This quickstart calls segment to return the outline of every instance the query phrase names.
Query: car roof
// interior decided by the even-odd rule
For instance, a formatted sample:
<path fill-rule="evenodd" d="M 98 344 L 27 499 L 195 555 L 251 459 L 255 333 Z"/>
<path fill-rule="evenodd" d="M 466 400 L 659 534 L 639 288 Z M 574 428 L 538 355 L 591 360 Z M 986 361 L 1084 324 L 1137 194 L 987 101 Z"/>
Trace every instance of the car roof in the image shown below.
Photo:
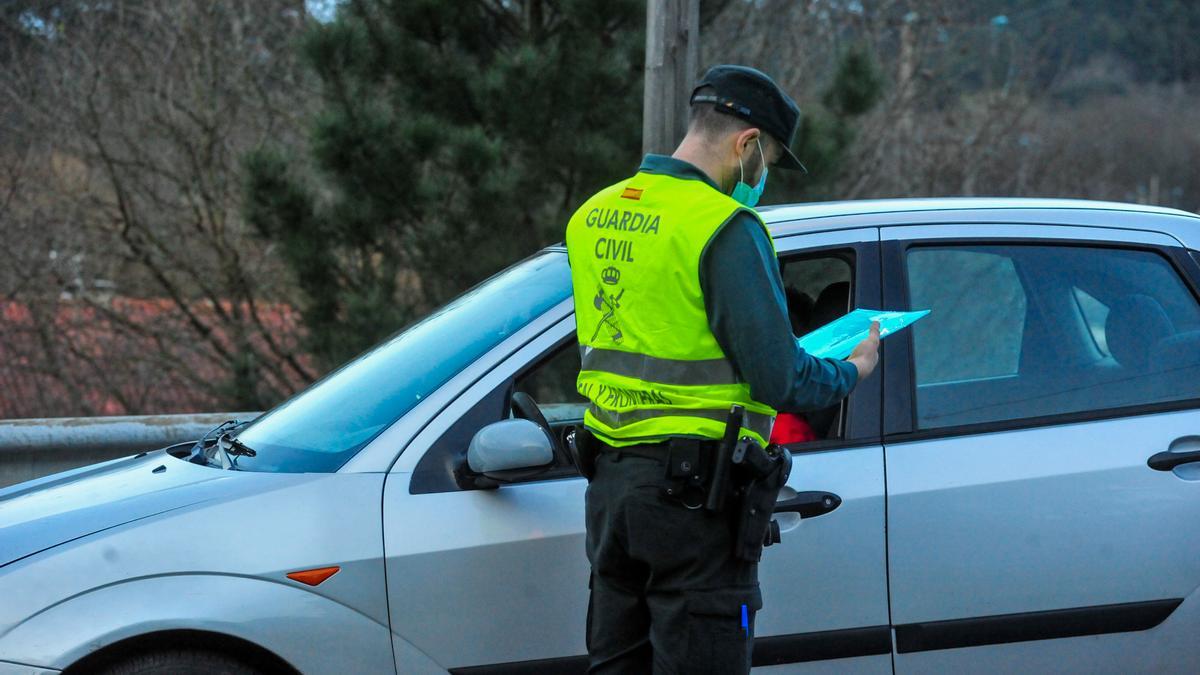
<path fill-rule="evenodd" d="M 1122 227 L 1162 231 L 1178 236 L 1187 230 L 1187 240 L 1195 240 L 1200 219 L 1200 215 L 1179 209 L 1148 205 L 1075 199 L 985 197 L 947 197 L 943 198 L 908 198 L 835 201 L 761 206 L 756 209 L 775 238 L 811 231 L 912 224 L 918 222 L 960 223 L 974 221 L 1047 223 L 1070 223 L 1079 225 L 1110 226 L 1113 213 L 1130 216 Z M 564 242 L 559 242 L 551 248 L 565 251 Z"/>
<path fill-rule="evenodd" d="M 1161 214 L 1197 218 L 1197 214 L 1173 208 L 1147 205 L 1077 199 L 1006 198 L 949 197 L 945 198 L 907 198 L 839 201 L 763 206 L 757 209 L 767 223 L 789 220 L 820 218 L 835 216 L 876 214 L 886 213 L 961 210 L 1016 209 L 1039 209 L 1105 210 Z"/>

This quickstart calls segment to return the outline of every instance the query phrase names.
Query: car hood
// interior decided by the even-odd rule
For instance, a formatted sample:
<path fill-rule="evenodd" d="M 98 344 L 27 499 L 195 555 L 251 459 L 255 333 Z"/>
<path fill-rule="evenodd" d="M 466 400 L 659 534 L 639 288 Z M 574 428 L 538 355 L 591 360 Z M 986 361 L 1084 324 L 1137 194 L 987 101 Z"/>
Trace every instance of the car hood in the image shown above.
<path fill-rule="evenodd" d="M 70 541 L 131 522 L 205 501 L 214 497 L 213 484 L 227 481 L 238 473 L 185 462 L 160 450 L 59 473 L 12 486 L 0 490 L 0 567 Z"/>

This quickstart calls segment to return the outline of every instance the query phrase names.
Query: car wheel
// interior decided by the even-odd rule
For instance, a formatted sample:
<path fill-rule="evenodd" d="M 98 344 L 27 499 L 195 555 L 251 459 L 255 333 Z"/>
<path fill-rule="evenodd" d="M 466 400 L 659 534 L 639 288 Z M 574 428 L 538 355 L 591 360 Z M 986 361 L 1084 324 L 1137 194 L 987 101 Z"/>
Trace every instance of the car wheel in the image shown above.
<path fill-rule="evenodd" d="M 102 671 L 102 675 L 262 675 L 260 671 L 232 658 L 216 653 L 202 650 L 182 649 L 180 650 L 158 651 L 141 654 L 115 664 Z"/>

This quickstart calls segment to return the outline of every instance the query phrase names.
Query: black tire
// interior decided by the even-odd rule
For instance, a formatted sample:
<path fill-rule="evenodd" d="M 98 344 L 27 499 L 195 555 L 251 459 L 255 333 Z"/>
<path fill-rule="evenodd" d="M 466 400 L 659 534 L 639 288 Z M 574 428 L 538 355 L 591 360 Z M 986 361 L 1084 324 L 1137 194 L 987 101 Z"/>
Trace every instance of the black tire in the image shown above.
<path fill-rule="evenodd" d="M 174 649 L 144 653 L 118 662 L 101 671 L 103 675 L 262 675 L 262 672 L 235 659 L 213 652 L 196 649 Z"/>

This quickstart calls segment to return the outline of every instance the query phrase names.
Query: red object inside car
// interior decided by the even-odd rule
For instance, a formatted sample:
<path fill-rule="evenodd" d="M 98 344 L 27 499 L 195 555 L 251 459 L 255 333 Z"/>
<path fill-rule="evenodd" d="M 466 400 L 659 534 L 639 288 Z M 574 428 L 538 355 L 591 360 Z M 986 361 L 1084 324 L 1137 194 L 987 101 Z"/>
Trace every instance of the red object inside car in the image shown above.
<path fill-rule="evenodd" d="M 781 412 L 777 414 L 770 438 L 770 443 L 781 444 L 789 444 L 814 441 L 818 438 L 804 416 Z"/>

